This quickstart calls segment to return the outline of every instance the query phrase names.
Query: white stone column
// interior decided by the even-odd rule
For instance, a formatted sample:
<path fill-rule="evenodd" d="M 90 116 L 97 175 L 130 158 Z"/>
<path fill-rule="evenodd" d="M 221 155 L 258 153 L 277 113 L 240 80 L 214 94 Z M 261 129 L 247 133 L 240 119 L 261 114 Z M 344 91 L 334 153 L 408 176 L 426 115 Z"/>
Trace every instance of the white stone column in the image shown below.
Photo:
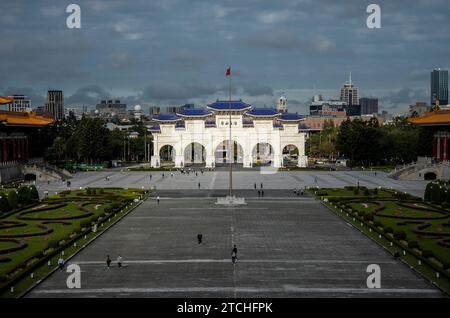
<path fill-rule="evenodd" d="M 308 165 L 308 157 L 303 155 L 301 157 L 299 154 L 298 158 L 298 162 L 297 166 L 300 167 L 307 167 Z"/>

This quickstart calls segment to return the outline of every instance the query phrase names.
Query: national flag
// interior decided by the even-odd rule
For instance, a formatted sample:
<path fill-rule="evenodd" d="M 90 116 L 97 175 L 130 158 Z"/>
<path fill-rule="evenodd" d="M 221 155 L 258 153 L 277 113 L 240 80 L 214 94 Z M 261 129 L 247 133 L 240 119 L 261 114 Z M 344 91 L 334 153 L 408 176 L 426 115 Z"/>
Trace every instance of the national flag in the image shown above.
<path fill-rule="evenodd" d="M 8 104 L 13 102 L 13 98 L 12 98 L 8 96 L 0 96 L 0 104 Z"/>
<path fill-rule="evenodd" d="M 226 76 L 230 76 L 231 74 L 231 69 L 229 66 L 226 71 Z"/>

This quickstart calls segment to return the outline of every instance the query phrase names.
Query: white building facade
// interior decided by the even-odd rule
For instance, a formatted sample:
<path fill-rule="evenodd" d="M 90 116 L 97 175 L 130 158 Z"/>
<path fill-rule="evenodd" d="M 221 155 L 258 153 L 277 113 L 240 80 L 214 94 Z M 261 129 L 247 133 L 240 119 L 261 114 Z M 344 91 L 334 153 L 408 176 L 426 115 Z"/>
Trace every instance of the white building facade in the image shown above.
<path fill-rule="evenodd" d="M 302 119 L 300 115 L 285 112 L 280 114 L 276 109 L 268 108 L 253 108 L 248 104 L 241 101 L 216 101 L 205 108 L 187 109 L 178 114 L 160 114 L 152 117 L 158 124 L 150 128 L 153 136 L 153 154 L 151 158 L 151 167 L 158 167 L 172 165 L 179 168 L 194 164 L 212 168 L 217 165 L 232 162 L 249 168 L 258 165 L 268 165 L 278 168 L 285 166 L 287 162 L 292 163 L 299 167 L 307 167 L 307 158 L 305 154 L 305 142 L 306 134 L 299 129 L 299 123 Z"/>

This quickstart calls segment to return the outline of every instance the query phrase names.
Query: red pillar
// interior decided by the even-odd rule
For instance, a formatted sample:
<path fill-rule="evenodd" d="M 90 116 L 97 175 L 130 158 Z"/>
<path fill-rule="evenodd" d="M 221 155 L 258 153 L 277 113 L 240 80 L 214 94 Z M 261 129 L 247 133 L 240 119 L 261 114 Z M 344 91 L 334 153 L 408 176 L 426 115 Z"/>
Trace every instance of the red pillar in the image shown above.
<path fill-rule="evenodd" d="M 439 160 L 441 161 L 443 160 L 444 146 L 444 138 L 442 137 L 440 137 L 439 140 L 440 141 L 439 148 L 440 146 L 439 150 L 440 148 L 439 155 Z"/>
<path fill-rule="evenodd" d="M 25 150 L 26 157 L 27 162 L 29 158 L 29 153 L 28 136 L 26 139 L 26 152 Z"/>
<path fill-rule="evenodd" d="M 7 162 L 8 160 L 8 154 L 7 149 L 8 145 L 7 143 L 7 139 L 4 139 L 3 142 L 3 162 Z"/>
<path fill-rule="evenodd" d="M 446 161 L 448 160 L 448 138 L 446 135 L 443 139 L 443 144 L 444 142 L 443 149 L 443 160 Z"/>
<path fill-rule="evenodd" d="M 436 160 L 437 158 L 437 138 L 435 137 L 433 137 L 433 159 Z"/>

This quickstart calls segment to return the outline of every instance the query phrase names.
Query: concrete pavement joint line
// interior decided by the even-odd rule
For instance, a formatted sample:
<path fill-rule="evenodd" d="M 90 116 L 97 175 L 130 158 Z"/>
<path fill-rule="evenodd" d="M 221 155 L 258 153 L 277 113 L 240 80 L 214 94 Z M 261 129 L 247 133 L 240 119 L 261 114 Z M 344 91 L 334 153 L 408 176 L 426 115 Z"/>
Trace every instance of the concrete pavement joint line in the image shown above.
<path fill-rule="evenodd" d="M 238 261 L 241 263 L 275 263 L 298 264 L 370 264 L 375 262 L 379 264 L 396 264 L 396 261 L 383 261 L 367 260 L 362 261 L 358 260 L 353 261 L 329 260 L 284 260 L 280 259 L 270 260 L 253 259 L 253 260 L 246 259 Z M 171 260 L 127 260 L 124 264 L 151 264 L 174 263 L 227 263 L 231 261 L 228 259 L 175 259 Z M 105 265 L 105 261 L 80 261 L 75 264 L 82 265 Z"/>
<path fill-rule="evenodd" d="M 285 285 L 287 286 L 281 287 L 270 288 L 248 287 L 224 287 L 220 286 L 214 287 L 186 287 L 164 288 L 106 288 L 84 289 L 60 289 L 38 290 L 35 292 L 38 294 L 79 294 L 88 293 L 92 294 L 99 293 L 170 293 L 201 292 L 218 292 L 253 293 L 270 292 L 274 293 L 278 292 L 307 293 L 323 293 L 366 294 L 381 294 L 385 293 L 402 294 L 441 294 L 438 290 L 433 289 L 395 288 L 378 289 L 360 288 L 309 288 Z"/>

